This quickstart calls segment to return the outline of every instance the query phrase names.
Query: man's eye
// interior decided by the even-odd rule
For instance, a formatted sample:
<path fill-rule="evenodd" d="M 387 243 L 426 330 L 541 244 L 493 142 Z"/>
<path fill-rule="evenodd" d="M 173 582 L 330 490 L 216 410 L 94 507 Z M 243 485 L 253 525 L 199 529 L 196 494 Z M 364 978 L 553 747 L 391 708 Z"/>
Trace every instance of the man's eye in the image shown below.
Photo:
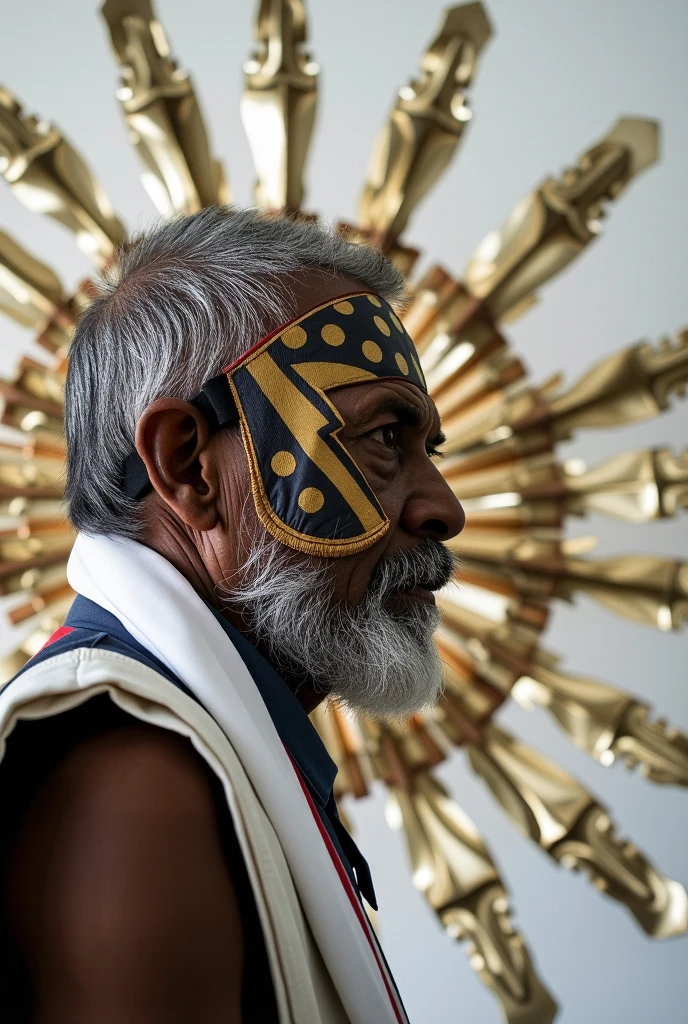
<path fill-rule="evenodd" d="M 388 424 L 371 432 L 370 436 L 381 443 L 386 447 L 392 449 L 396 449 L 398 445 L 398 424 Z"/>

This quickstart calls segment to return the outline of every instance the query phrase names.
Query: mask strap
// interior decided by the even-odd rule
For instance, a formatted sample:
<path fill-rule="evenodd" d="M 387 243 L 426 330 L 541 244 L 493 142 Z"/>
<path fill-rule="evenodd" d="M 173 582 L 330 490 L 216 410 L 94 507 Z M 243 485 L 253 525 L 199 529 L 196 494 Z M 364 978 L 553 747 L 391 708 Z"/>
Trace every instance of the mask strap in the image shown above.
<path fill-rule="evenodd" d="M 210 431 L 214 432 L 223 427 L 238 423 L 239 417 L 235 402 L 229 384 L 227 375 L 223 373 L 206 381 L 198 395 L 190 400 L 190 404 L 199 410 L 207 420 Z M 129 497 L 135 500 L 142 498 L 152 488 L 145 465 L 135 448 L 123 461 L 122 490 Z"/>

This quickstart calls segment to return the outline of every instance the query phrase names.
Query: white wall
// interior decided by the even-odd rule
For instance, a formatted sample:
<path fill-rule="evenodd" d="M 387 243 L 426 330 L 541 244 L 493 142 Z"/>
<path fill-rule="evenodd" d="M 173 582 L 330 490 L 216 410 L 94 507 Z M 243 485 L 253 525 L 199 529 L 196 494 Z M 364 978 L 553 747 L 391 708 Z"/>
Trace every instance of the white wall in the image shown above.
<path fill-rule="evenodd" d="M 546 172 L 557 172 L 625 112 L 659 117 L 664 125 L 663 162 L 637 182 L 611 213 L 604 237 L 544 293 L 542 303 L 508 332 L 540 379 L 562 367 L 569 379 L 607 352 L 643 337 L 654 338 L 688 323 L 684 252 L 688 233 L 688 123 L 685 115 L 688 8 L 681 0 L 490 0 L 496 32 L 473 90 L 475 116 L 462 154 L 413 223 L 408 239 L 458 272 L 476 244 Z M 441 773 L 497 852 L 514 897 L 517 921 L 529 938 L 542 972 L 565 1007 L 560 1019 L 565 1024 L 683 1022 L 686 1014 L 686 943 L 652 944 L 619 907 L 596 895 L 585 882 L 558 869 L 518 837 L 458 755 Z M 310 5 L 313 52 L 324 67 L 318 135 L 312 161 L 309 207 L 330 217 L 352 218 L 370 147 L 397 87 L 410 75 L 439 18 L 440 0 L 314 0 Z M 29 107 L 61 125 L 97 169 L 119 213 L 134 227 L 153 217 L 113 97 L 115 73 L 103 27 L 92 4 L 79 0 L 27 0 L 3 6 L 0 42 L 0 77 Z M 410 885 L 403 847 L 383 823 L 381 797 L 352 808 L 360 841 L 371 859 L 381 899 L 384 943 L 415 1024 L 498 1021 L 495 1004 L 473 977 L 462 950 L 451 945 Z M 252 4 L 245 0 L 157 0 L 175 52 L 192 71 L 212 128 L 216 148 L 226 161 L 238 202 L 248 201 L 253 170 L 238 116 L 241 63 L 249 51 Z M 614 682 L 652 701 L 678 723 L 688 727 L 685 638 L 635 628 L 587 602 L 557 610 L 546 641 L 573 668 Z M 686 805 L 683 794 L 653 786 L 619 768 L 604 770 L 568 746 L 543 714 L 507 709 L 502 720 L 529 742 L 559 759 L 612 807 L 622 833 L 632 836 L 667 872 L 688 882 Z M 63 230 L 23 210 L 6 189 L 0 189 L 0 224 L 52 262 L 70 285 L 90 269 Z M 573 533 L 597 533 L 602 555 L 631 550 L 686 556 L 685 520 L 636 529 L 596 518 L 573 526 Z M 659 443 L 686 445 L 686 406 L 654 422 L 615 432 L 588 432 L 568 449 L 593 463 L 613 451 Z M 27 339 L 21 331 L 3 324 L 0 371 L 7 372 Z"/>

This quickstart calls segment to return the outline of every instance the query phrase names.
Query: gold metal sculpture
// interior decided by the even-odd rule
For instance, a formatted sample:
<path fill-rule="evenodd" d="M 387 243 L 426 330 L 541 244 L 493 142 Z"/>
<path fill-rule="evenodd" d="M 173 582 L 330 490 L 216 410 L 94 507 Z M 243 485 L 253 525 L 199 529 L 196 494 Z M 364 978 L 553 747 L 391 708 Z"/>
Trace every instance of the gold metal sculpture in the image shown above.
<path fill-rule="evenodd" d="M 412 281 L 404 319 L 418 349 L 448 439 L 441 471 L 467 510 L 467 527 L 450 545 L 462 556 L 461 584 L 438 595 L 444 618 L 435 638 L 445 670 L 445 692 L 435 710 L 401 725 L 349 719 L 336 707 L 319 708 L 313 718 L 338 766 L 337 799 L 364 798 L 377 779 L 389 789 L 389 821 L 406 835 L 414 882 L 453 939 L 466 941 L 472 967 L 494 993 L 508 1024 L 549 1024 L 557 1006 L 538 976 L 531 953 L 509 919 L 509 898 L 500 868 L 473 824 L 432 774 L 460 746 L 516 826 L 555 862 L 586 874 L 596 889 L 623 904 L 647 933 L 659 939 L 688 931 L 688 898 L 680 884 L 665 877 L 629 842 L 618 840 L 606 809 L 575 778 L 495 724 L 500 707 L 512 697 L 524 707 L 545 708 L 570 740 L 604 766 L 620 760 L 657 784 L 688 786 L 688 737 L 655 719 L 646 699 L 565 670 L 540 641 L 555 603 L 587 595 L 627 619 L 664 631 L 679 629 L 688 618 L 688 566 L 681 560 L 639 554 L 594 559 L 586 539 L 565 540 L 566 518 L 596 512 L 633 524 L 678 515 L 688 507 L 688 456 L 661 447 L 618 454 L 591 468 L 559 455 L 559 443 L 585 428 L 619 426 L 662 414 L 688 382 L 688 330 L 657 345 L 638 342 L 606 357 L 568 388 L 558 376 L 536 386 L 504 332 L 504 323 L 526 310 L 546 282 L 565 268 L 600 234 L 605 207 L 658 158 L 658 127 L 653 121 L 625 117 L 561 176 L 546 178 L 476 250 L 461 281 L 439 265 Z M 0 232 L 0 310 L 33 332 L 52 358 L 50 366 L 24 358 L 12 380 L 1 382 L 2 423 L 22 432 L 0 442 L 0 591 L 10 602 L 6 625 L 17 641 L 3 668 L 8 677 L 38 649 L 64 616 L 72 598 L 64 568 L 73 537 L 61 507 L 64 461 L 62 410 L 66 358 L 74 321 L 91 295 L 88 281 L 68 297 L 54 272 Z M 438 33 L 421 58 L 420 76 L 402 89 L 375 148 L 357 225 L 340 226 L 351 238 L 372 241 L 409 274 L 418 253 L 400 238 L 414 210 L 454 155 L 471 114 L 467 92 L 492 29 L 481 3 L 448 8 Z M 131 140 L 145 166 L 144 182 L 160 212 L 188 213 L 227 197 L 189 77 L 176 67 L 150 0 L 107 0 L 103 12 L 123 78 L 118 94 Z M 269 211 L 302 216 L 303 176 L 315 112 L 318 68 L 307 50 L 306 14 L 302 0 L 259 0 L 256 21 L 257 49 L 247 64 L 242 113 L 257 171 L 256 200 Z M 20 201 L 63 222 L 102 266 L 126 236 L 93 174 L 54 127 L 24 114 L 7 89 L 0 92 L 0 170 Z"/>
<path fill-rule="evenodd" d="M 205 206 L 229 201 L 229 193 L 221 163 L 211 155 L 206 129 L 189 75 L 173 61 L 163 27 L 154 15 L 150 0 L 106 0 L 102 12 L 110 33 L 114 53 L 122 69 L 122 83 L 117 93 L 129 132 L 129 137 L 144 165 L 142 183 L 160 213 L 167 216 L 197 212 Z"/>
<path fill-rule="evenodd" d="M 573 168 L 568 169 L 557 179 L 547 178 L 537 190 L 518 203 L 503 226 L 487 235 L 475 252 L 465 271 L 466 285 L 471 294 L 480 299 L 493 317 L 503 319 L 508 314 L 512 317 L 533 303 L 535 290 L 570 263 L 601 232 L 605 203 L 618 197 L 633 178 L 657 161 L 658 153 L 658 124 L 649 120 L 621 118 L 607 135 L 583 153 Z"/>
<path fill-rule="evenodd" d="M 54 126 L 32 115 L 26 115 L 15 97 L 5 88 L 0 87 L 0 171 L 19 200 L 32 211 L 47 214 L 74 232 L 80 248 L 102 265 L 125 238 L 125 229 L 116 216 L 102 187 L 79 155 Z"/>
<path fill-rule="evenodd" d="M 303 174 L 315 118 L 319 67 L 304 49 L 307 34 L 306 17 L 303 0 L 261 0 L 256 23 L 256 39 L 258 47 L 253 57 L 244 64 L 245 89 L 241 104 L 241 113 L 258 176 L 255 191 L 256 202 L 267 209 L 295 211 L 300 208 L 303 198 Z"/>
<path fill-rule="evenodd" d="M 472 114 L 466 91 L 470 85 L 481 53 L 492 32 L 484 7 L 480 2 L 448 8 L 438 33 L 421 58 L 419 77 L 400 89 L 395 105 L 377 141 L 372 158 L 368 179 L 360 201 L 360 227 L 375 241 L 384 247 L 389 239 L 396 240 L 405 228 L 414 209 L 451 161 Z"/>

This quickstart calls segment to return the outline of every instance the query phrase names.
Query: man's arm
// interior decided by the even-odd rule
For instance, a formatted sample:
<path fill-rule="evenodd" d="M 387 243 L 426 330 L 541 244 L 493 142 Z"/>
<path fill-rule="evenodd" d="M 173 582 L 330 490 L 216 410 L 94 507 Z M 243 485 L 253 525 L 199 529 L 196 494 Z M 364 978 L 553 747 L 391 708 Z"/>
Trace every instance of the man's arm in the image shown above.
<path fill-rule="evenodd" d="M 13 932 L 28 965 L 36 1006 L 35 1024 L 211 1024 L 239 1024 L 243 951 L 242 927 L 232 881 L 224 859 L 211 787 L 205 768 L 188 742 L 164 730 L 134 722 L 76 745 L 49 776 L 28 807 L 17 834 L 8 876 Z"/>

